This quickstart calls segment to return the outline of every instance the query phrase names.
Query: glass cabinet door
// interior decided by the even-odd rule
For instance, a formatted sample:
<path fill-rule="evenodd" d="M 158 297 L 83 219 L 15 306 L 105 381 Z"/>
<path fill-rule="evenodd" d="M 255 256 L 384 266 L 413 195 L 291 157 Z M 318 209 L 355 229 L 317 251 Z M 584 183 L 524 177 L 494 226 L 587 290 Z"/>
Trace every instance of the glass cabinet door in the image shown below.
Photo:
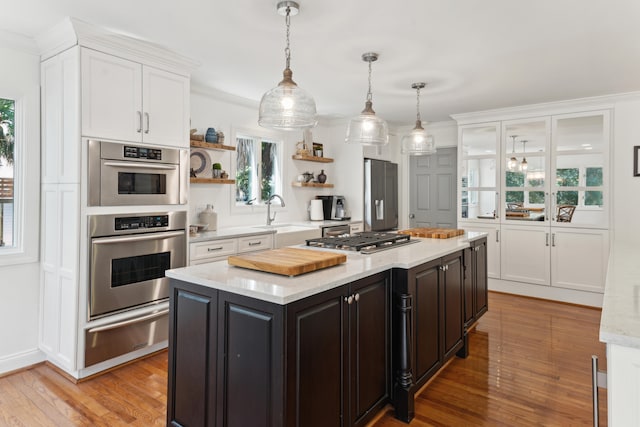
<path fill-rule="evenodd" d="M 487 124 L 462 126 L 460 130 L 461 161 L 460 176 L 461 181 L 460 202 L 460 219 L 496 220 L 498 216 L 498 182 L 499 166 L 497 162 L 499 153 L 500 128 L 498 123 L 485 123 Z"/>
<path fill-rule="evenodd" d="M 573 226 L 608 227 L 609 196 L 608 191 L 609 114 L 608 110 L 578 114 L 553 116 L 553 150 L 551 182 L 551 208 L 552 224 L 560 226 Z"/>
<path fill-rule="evenodd" d="M 503 122 L 502 137 L 503 142 L 502 159 L 502 192 L 504 199 L 501 205 L 504 220 L 520 224 L 544 224 L 548 219 L 548 197 L 549 190 L 548 175 L 549 129 L 550 120 L 546 118 L 531 119 Z"/>

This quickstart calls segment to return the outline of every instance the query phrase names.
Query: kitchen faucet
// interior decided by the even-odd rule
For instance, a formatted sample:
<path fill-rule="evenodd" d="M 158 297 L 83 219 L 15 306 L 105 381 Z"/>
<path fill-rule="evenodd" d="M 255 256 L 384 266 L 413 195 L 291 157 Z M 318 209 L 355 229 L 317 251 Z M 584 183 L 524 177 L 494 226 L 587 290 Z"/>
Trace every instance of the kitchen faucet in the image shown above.
<path fill-rule="evenodd" d="M 271 203 L 274 198 L 278 198 L 280 200 L 282 208 L 283 207 L 285 207 L 285 203 L 283 199 L 280 195 L 276 194 L 272 194 L 269 198 L 266 203 L 267 205 L 267 226 L 270 226 L 275 219 L 277 211 L 276 213 L 275 211 L 273 217 L 271 217 L 270 212 Z"/>

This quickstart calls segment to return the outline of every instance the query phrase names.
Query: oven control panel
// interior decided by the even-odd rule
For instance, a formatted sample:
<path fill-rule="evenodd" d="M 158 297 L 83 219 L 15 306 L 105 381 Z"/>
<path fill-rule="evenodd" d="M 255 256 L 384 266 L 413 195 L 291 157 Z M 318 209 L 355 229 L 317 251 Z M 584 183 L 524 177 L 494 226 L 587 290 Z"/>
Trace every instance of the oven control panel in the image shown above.
<path fill-rule="evenodd" d="M 156 160 L 162 160 L 162 150 L 144 147 L 133 146 L 129 146 L 125 145 L 123 154 L 125 158 L 145 159 Z"/>
<path fill-rule="evenodd" d="M 119 217 L 115 218 L 115 231 L 129 230 L 144 229 L 155 228 L 168 227 L 169 223 L 169 219 L 168 215 L 154 215 L 150 216 Z"/>

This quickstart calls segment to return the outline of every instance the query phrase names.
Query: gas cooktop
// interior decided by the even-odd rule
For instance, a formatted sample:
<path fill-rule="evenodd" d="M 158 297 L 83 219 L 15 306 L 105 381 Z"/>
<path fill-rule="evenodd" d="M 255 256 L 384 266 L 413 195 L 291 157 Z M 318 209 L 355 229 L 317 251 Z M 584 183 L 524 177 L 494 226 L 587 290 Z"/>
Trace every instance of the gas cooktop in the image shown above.
<path fill-rule="evenodd" d="M 364 254 L 374 253 L 382 250 L 389 249 L 406 244 L 418 242 L 414 240 L 410 240 L 411 236 L 385 232 L 363 232 L 357 234 L 332 237 L 315 238 L 306 240 L 307 246 L 354 251 L 359 251 Z"/>

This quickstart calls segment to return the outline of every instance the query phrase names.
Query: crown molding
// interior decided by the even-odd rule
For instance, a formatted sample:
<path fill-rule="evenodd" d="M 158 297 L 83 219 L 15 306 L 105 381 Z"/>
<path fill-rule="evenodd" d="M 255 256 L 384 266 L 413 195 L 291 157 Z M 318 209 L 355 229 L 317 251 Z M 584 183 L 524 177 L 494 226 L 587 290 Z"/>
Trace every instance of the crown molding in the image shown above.
<path fill-rule="evenodd" d="M 627 93 L 615 94 L 544 103 L 474 112 L 450 115 L 459 125 L 505 120 L 534 117 L 544 115 L 551 115 L 593 110 L 613 109 L 617 103 L 632 100 L 640 99 L 640 92 L 631 92 Z"/>
<path fill-rule="evenodd" d="M 86 47 L 134 61 L 157 67 L 180 74 L 189 76 L 192 70 L 200 66 L 199 62 L 170 50 L 154 43 L 112 31 L 93 25 L 72 17 L 67 17 L 49 30 L 35 37 L 40 50 L 41 60 L 45 60 L 76 45 Z"/>

